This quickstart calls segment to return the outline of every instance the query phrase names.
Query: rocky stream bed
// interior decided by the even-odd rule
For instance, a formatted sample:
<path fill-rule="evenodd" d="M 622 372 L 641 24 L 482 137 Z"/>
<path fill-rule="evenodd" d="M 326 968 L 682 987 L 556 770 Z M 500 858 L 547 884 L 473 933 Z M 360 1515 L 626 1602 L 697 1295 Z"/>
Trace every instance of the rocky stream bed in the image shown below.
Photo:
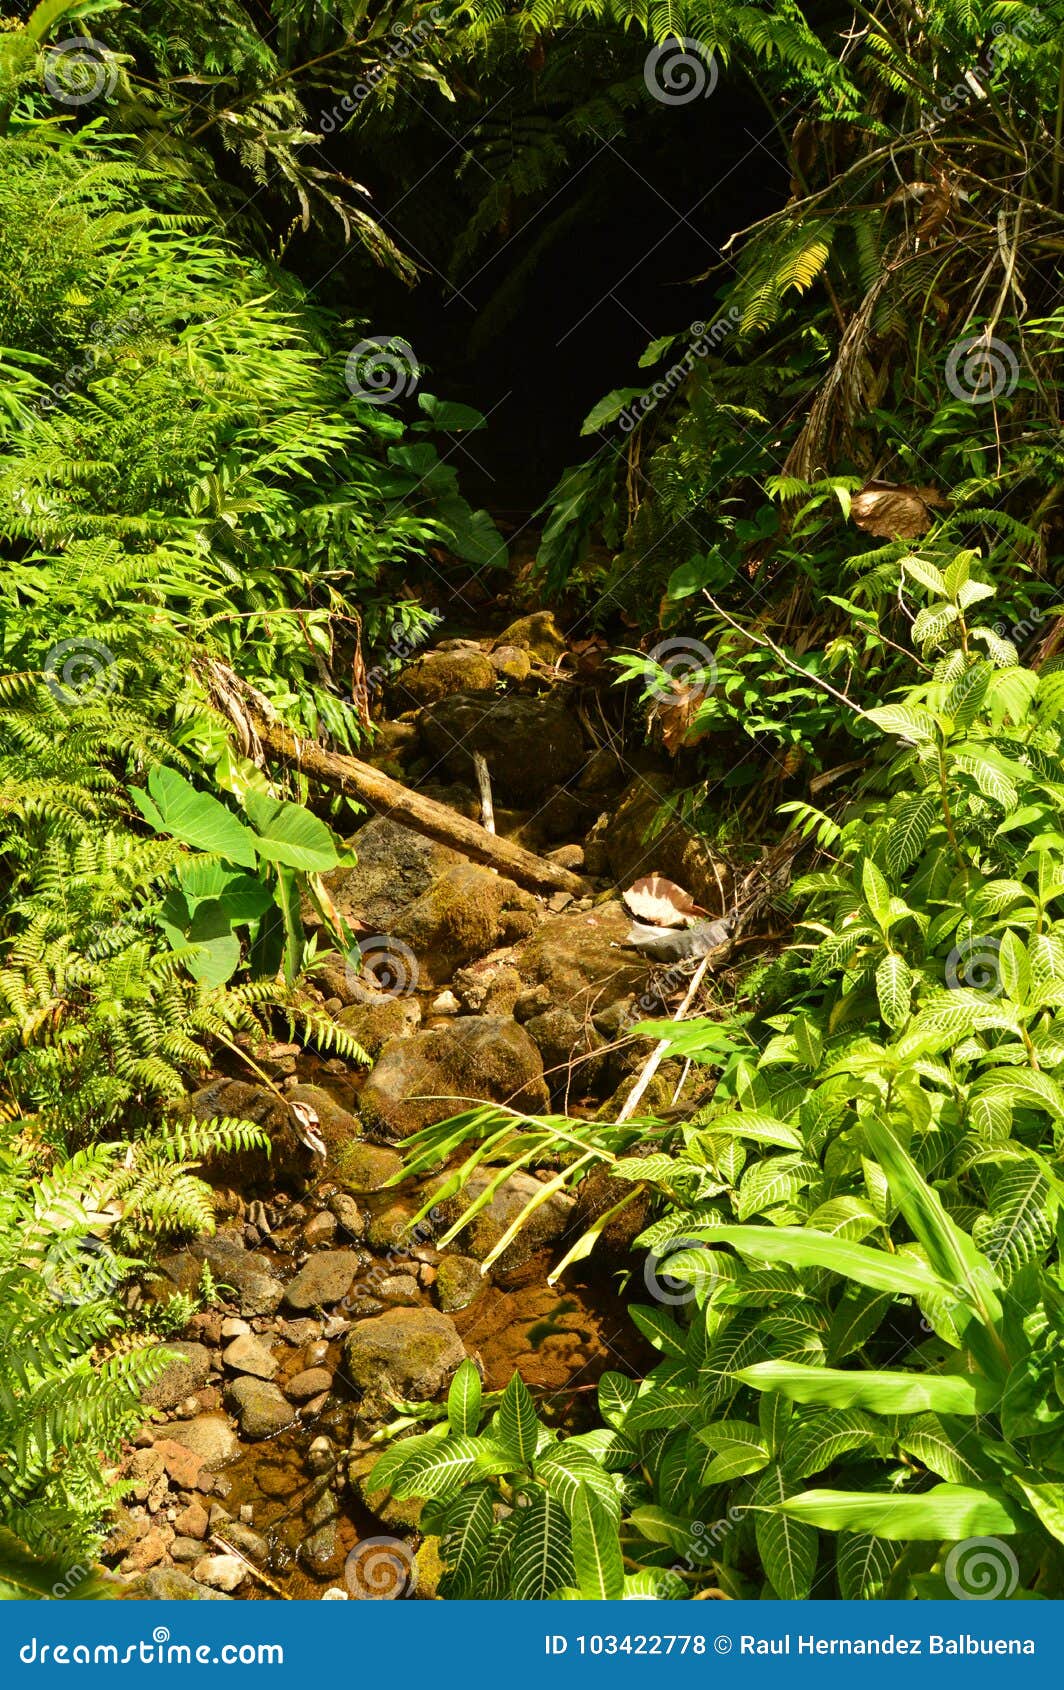
<path fill-rule="evenodd" d="M 474 819 L 482 815 L 474 752 L 489 769 L 496 830 L 583 876 L 587 894 L 539 896 L 382 816 L 367 819 L 351 838 L 359 863 L 329 877 L 329 895 L 360 935 L 365 964 L 358 973 L 324 950 L 309 975 L 312 995 L 374 1058 L 371 1069 L 281 1043 L 254 1054 L 259 1074 L 232 1058 L 188 1103 L 195 1117 L 236 1116 L 262 1123 L 272 1139 L 272 1157 L 246 1154 L 213 1169 L 219 1229 L 163 1257 L 140 1295 L 154 1301 L 201 1289 L 206 1263 L 217 1294 L 167 1346 L 176 1356 L 152 1389 L 153 1414 L 118 1470 L 129 1483 L 103 1555 L 131 1596 L 191 1598 L 350 1597 L 433 1593 L 438 1567 L 433 1540 L 419 1538 L 417 1503 L 394 1503 L 372 1490 L 371 1474 L 392 1400 L 436 1400 L 464 1355 L 472 1355 L 495 1390 L 518 1368 L 556 1424 L 579 1424 L 604 1369 L 640 1370 L 645 1350 L 623 1307 L 629 1243 L 646 1216 L 639 1201 L 606 1229 L 600 1250 L 551 1289 L 546 1274 L 611 1196 L 605 1178 L 551 1196 L 485 1275 L 480 1265 L 548 1173 L 516 1172 L 446 1249 L 434 1244 L 460 1212 L 452 1198 L 410 1228 L 441 1176 L 400 1180 L 402 1140 L 478 1099 L 586 1118 L 619 1106 L 651 1047 L 625 1034 L 633 1018 L 665 1009 L 653 971 L 623 943 L 630 922 L 616 890 L 651 868 L 677 879 L 711 910 L 721 908 L 723 872 L 700 841 L 674 822 L 649 837 L 669 783 L 667 762 L 626 750 L 602 703 L 611 678 L 596 652 L 574 656 L 549 615 L 537 613 L 483 640 L 444 639 L 393 680 L 372 756 L 380 768 Z M 671 1103 L 684 1080 L 679 1065 L 665 1063 L 655 1076 L 643 1107 Z M 298 1118 L 313 1120 L 326 1153 L 308 1148 Z M 381 1537 L 403 1550 L 372 1562 Z"/>

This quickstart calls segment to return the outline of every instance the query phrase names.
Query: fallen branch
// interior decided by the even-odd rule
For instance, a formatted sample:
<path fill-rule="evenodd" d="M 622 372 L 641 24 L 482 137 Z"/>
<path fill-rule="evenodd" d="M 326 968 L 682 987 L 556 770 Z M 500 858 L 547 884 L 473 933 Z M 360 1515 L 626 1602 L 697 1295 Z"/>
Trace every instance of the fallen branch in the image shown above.
<path fill-rule="evenodd" d="M 508 840 L 502 839 L 449 807 L 403 786 L 371 765 L 349 755 L 328 751 L 315 740 L 298 738 L 278 720 L 267 700 L 225 665 L 213 659 L 206 666 L 206 679 L 214 702 L 236 729 L 246 753 L 260 763 L 268 759 L 298 771 L 312 782 L 362 802 L 372 810 L 505 875 L 523 887 L 540 892 L 561 890 L 578 897 L 586 892 L 586 885 L 576 874 Z"/>

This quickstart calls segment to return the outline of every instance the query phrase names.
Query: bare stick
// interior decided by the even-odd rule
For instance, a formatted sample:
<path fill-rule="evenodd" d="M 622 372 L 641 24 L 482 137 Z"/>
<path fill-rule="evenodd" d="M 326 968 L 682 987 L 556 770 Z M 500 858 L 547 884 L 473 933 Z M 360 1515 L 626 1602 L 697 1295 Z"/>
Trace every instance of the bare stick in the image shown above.
<path fill-rule="evenodd" d="M 484 755 L 478 751 L 473 751 L 473 761 L 480 797 L 482 825 L 487 832 L 494 835 L 496 831 L 495 825 L 489 769 Z"/>

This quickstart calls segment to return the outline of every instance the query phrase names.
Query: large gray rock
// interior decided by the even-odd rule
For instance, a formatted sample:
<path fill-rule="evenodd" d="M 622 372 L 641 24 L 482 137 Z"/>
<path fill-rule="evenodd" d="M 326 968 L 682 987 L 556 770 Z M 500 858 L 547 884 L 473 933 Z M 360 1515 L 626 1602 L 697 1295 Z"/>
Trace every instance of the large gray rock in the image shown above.
<path fill-rule="evenodd" d="M 144 1391 L 144 1400 L 152 1407 L 164 1410 L 172 1408 L 203 1386 L 207 1381 L 214 1362 L 213 1353 L 201 1344 L 178 1339 L 160 1347 L 174 1356 L 159 1377 Z"/>
<path fill-rule="evenodd" d="M 444 1026 L 387 1043 L 361 1093 L 360 1107 L 365 1124 L 399 1139 L 461 1110 L 472 1100 L 503 1102 L 533 1113 L 545 1111 L 549 1102 L 539 1051 L 524 1029 L 507 1016 L 460 1017 Z"/>
<path fill-rule="evenodd" d="M 278 1388 L 271 1383 L 248 1376 L 240 1376 L 228 1386 L 225 1395 L 226 1403 L 237 1418 L 242 1434 L 249 1439 L 258 1440 L 272 1436 L 292 1424 L 295 1418 L 292 1408 Z"/>
<path fill-rule="evenodd" d="M 173 1287 L 188 1294 L 194 1294 L 201 1282 L 203 1263 L 207 1263 L 215 1280 L 230 1289 L 223 1297 L 233 1297 L 242 1316 L 270 1314 L 277 1310 L 284 1292 L 284 1286 L 273 1274 L 271 1265 L 267 1258 L 245 1249 L 240 1243 L 228 1236 L 195 1239 L 185 1250 L 161 1258 L 156 1266 Z"/>
<path fill-rule="evenodd" d="M 231 1596 L 194 1581 L 189 1575 L 174 1568 L 157 1567 L 135 1579 L 125 1593 L 134 1599 L 157 1600 L 233 1600 Z"/>
<path fill-rule="evenodd" d="M 285 1303 L 292 1309 L 303 1311 L 340 1302 L 347 1295 L 356 1279 L 368 1264 L 368 1258 L 364 1252 L 353 1250 L 320 1251 L 312 1255 L 289 1285 L 285 1293 Z"/>
<path fill-rule="evenodd" d="M 432 1309 L 397 1308 L 358 1323 L 347 1336 L 345 1347 L 345 1371 L 352 1382 L 374 1403 L 382 1405 L 388 1398 L 422 1401 L 434 1398 L 445 1386 L 466 1354 L 453 1322 L 444 1314 Z"/>
<path fill-rule="evenodd" d="M 564 784 L 580 772 L 587 756 L 579 723 L 558 697 L 547 694 L 539 696 L 512 695 L 499 697 L 454 695 L 421 711 L 419 722 L 423 739 L 430 753 L 457 777 L 470 782 L 474 777 L 472 755 L 479 751 L 487 760 L 494 790 L 517 804 L 531 804 L 554 785 Z"/>

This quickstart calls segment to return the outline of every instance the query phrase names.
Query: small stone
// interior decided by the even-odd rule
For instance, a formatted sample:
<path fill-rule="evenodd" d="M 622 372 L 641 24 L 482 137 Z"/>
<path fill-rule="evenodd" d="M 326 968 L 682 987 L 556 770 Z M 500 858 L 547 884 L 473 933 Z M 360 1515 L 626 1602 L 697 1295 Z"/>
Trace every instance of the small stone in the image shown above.
<path fill-rule="evenodd" d="M 166 1432 L 169 1439 L 184 1446 L 200 1458 L 206 1468 L 212 1472 L 237 1455 L 240 1447 L 238 1438 L 226 1419 L 219 1414 L 203 1413 L 187 1423 L 167 1426 Z"/>
<path fill-rule="evenodd" d="M 585 856 L 583 845 L 573 843 L 562 845 L 545 853 L 548 859 L 571 871 L 578 871 L 584 866 Z"/>
<path fill-rule="evenodd" d="M 254 1440 L 270 1437 L 293 1423 L 291 1407 L 275 1385 L 247 1375 L 242 1375 L 233 1381 L 226 1392 L 227 1403 L 236 1415 L 243 1435 Z"/>
<path fill-rule="evenodd" d="M 320 1527 L 303 1540 L 298 1550 L 299 1558 L 311 1573 L 319 1577 L 335 1577 L 341 1570 L 344 1557 L 340 1546 L 337 1522 L 331 1522 Z"/>
<path fill-rule="evenodd" d="M 402 1171 L 402 1158 L 394 1151 L 359 1139 L 346 1147 L 340 1158 L 340 1170 L 345 1181 L 354 1191 L 371 1192 L 379 1190 L 391 1179 Z"/>
<path fill-rule="evenodd" d="M 573 901 L 572 895 L 564 891 L 558 891 L 550 895 L 547 901 L 547 908 L 555 913 L 562 913 Z"/>
<path fill-rule="evenodd" d="M 144 1572 L 160 1563 L 166 1555 L 174 1536 L 172 1529 L 167 1526 L 153 1526 L 133 1546 L 122 1565 L 122 1571 L 133 1573 Z"/>
<path fill-rule="evenodd" d="M 190 1395 L 180 1402 L 174 1411 L 180 1419 L 192 1419 L 200 1410 L 200 1402 L 197 1395 Z"/>
<path fill-rule="evenodd" d="M 314 1249 L 327 1244 L 333 1240 L 337 1229 L 337 1220 L 335 1215 L 327 1211 L 320 1211 L 309 1220 L 303 1230 L 303 1239 L 308 1248 Z"/>
<path fill-rule="evenodd" d="M 300 1406 L 300 1414 L 305 1419 L 315 1419 L 323 1413 L 329 1401 L 329 1392 L 324 1392 L 310 1399 Z"/>
<path fill-rule="evenodd" d="M 340 1229 L 348 1237 L 358 1240 L 364 1238 L 366 1222 L 365 1216 L 353 1198 L 347 1193 L 341 1192 L 332 1198 L 329 1205 Z"/>
<path fill-rule="evenodd" d="M 321 1600 L 351 1600 L 348 1593 L 335 1586 L 331 1586 L 322 1593 Z"/>
<path fill-rule="evenodd" d="M 280 1333 L 288 1343 L 296 1347 L 300 1347 L 319 1337 L 322 1331 L 322 1324 L 321 1320 L 303 1317 L 281 1323 L 278 1329 Z"/>
<path fill-rule="evenodd" d="M 325 1365 L 328 1357 L 328 1344 L 322 1339 L 317 1339 L 305 1346 L 302 1358 L 304 1368 L 316 1368 Z"/>
<path fill-rule="evenodd" d="M 208 1515 L 202 1504 L 195 1500 L 177 1515 L 174 1522 L 175 1529 L 182 1538 L 204 1539 L 208 1528 Z"/>
<path fill-rule="evenodd" d="M 155 1452 L 160 1458 L 169 1477 L 175 1485 L 184 1490 L 193 1490 L 201 1488 L 203 1458 L 184 1445 L 172 1439 L 162 1439 L 155 1444 Z"/>
<path fill-rule="evenodd" d="M 449 989 L 445 989 L 434 998 L 430 1006 L 432 1012 L 441 1015 L 457 1015 L 461 1010 L 461 1005 L 456 995 Z"/>
<path fill-rule="evenodd" d="M 193 1568 L 193 1577 L 200 1583 L 227 1593 L 233 1592 L 245 1581 L 246 1570 L 242 1562 L 236 1557 L 222 1554 L 202 1558 Z"/>
<path fill-rule="evenodd" d="M 130 1483 L 130 1492 L 138 1502 L 145 1503 L 149 1511 L 153 1512 L 161 1506 L 168 1487 L 167 1475 L 162 1458 L 154 1449 L 135 1451 L 125 1466 Z"/>
<path fill-rule="evenodd" d="M 251 1561 L 258 1563 L 264 1563 L 269 1557 L 269 1546 L 265 1538 L 242 1522 L 231 1522 L 225 1526 L 220 1535 L 224 1541 L 230 1543 Z"/>
<path fill-rule="evenodd" d="M 249 1322 L 239 1317 L 229 1316 L 223 1320 L 221 1328 L 221 1337 L 225 1340 L 230 1340 L 247 1335 L 252 1331 Z"/>
<path fill-rule="evenodd" d="M 437 1297 L 441 1310 L 447 1313 L 458 1311 L 470 1305 L 485 1288 L 486 1280 L 480 1271 L 480 1264 L 475 1260 L 466 1256 L 445 1254 L 440 1260 L 437 1270 Z"/>
<path fill-rule="evenodd" d="M 418 1289 L 417 1281 L 412 1275 L 398 1274 L 389 1276 L 377 1282 L 376 1289 L 381 1299 L 391 1303 L 404 1302 L 411 1303 L 417 1301 Z"/>
<path fill-rule="evenodd" d="M 429 1308 L 393 1308 L 352 1328 L 345 1345 L 345 1368 L 353 1383 L 374 1400 L 397 1398 L 426 1401 L 435 1397 L 447 1383 L 466 1354 L 453 1322 L 444 1314 Z"/>
<path fill-rule="evenodd" d="M 287 1396 L 293 1401 L 304 1402 L 323 1393 L 327 1393 L 332 1385 L 333 1374 L 328 1368 L 316 1367 L 302 1371 L 289 1380 L 285 1388 Z"/>
<path fill-rule="evenodd" d="M 339 1250 L 320 1253 L 310 1259 L 291 1282 L 285 1293 L 285 1301 L 292 1309 L 303 1310 L 339 1302 L 346 1296 L 358 1274 L 362 1271 L 366 1258 L 361 1252 Z"/>
<path fill-rule="evenodd" d="M 320 1474 L 330 1469 L 336 1460 L 336 1448 L 329 1438 L 322 1435 L 314 1438 L 309 1447 L 307 1454 L 307 1465 L 312 1474 Z"/>
<path fill-rule="evenodd" d="M 186 1573 L 176 1568 L 160 1566 L 152 1569 L 132 1587 L 128 1594 L 147 1600 L 232 1600 L 230 1596 L 221 1591 L 213 1590 L 202 1584 L 197 1583 Z"/>
<path fill-rule="evenodd" d="M 203 1557 L 203 1542 L 189 1536 L 177 1536 L 170 1546 L 169 1553 L 174 1562 L 192 1564 Z"/>
<path fill-rule="evenodd" d="M 225 1366 L 234 1372 L 266 1380 L 273 1379 L 279 1365 L 262 1341 L 249 1333 L 234 1339 L 225 1350 L 222 1358 Z"/>
<path fill-rule="evenodd" d="M 350 1329 L 351 1321 L 340 1315 L 334 1314 L 327 1317 L 323 1326 L 323 1337 L 331 1340 L 342 1336 Z"/>
<path fill-rule="evenodd" d="M 211 1351 L 201 1344 L 192 1342 L 182 1342 L 175 1345 L 158 1346 L 173 1357 L 159 1375 L 144 1391 L 143 1396 L 146 1403 L 155 1408 L 169 1409 L 189 1396 L 207 1381 L 214 1359 Z"/>
<path fill-rule="evenodd" d="M 240 1506 L 238 1513 L 239 1521 L 245 1524 L 251 1524 L 254 1517 L 254 1513 L 253 1506 L 249 1503 L 245 1503 Z"/>

